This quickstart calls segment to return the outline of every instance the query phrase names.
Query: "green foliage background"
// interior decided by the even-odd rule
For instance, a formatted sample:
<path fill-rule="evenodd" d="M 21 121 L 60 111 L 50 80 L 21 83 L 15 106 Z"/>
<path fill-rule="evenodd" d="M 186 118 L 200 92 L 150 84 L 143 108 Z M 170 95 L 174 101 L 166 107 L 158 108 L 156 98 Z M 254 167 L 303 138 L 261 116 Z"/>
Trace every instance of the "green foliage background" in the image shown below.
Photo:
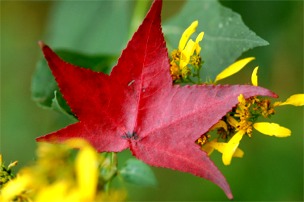
<path fill-rule="evenodd" d="M 48 39 L 47 43 L 56 48 L 67 47 L 73 43 L 81 44 L 76 51 L 95 54 L 97 50 L 109 50 L 101 53 L 109 53 L 118 54 L 125 46 L 127 41 L 131 34 L 129 28 L 135 2 L 127 1 L 122 2 L 118 1 L 111 7 L 96 7 L 93 2 L 78 2 L 92 7 L 91 12 L 95 12 L 98 18 L 86 19 L 82 17 L 76 17 L 74 21 L 75 25 L 89 19 L 93 23 L 85 29 L 78 41 L 68 41 L 70 31 L 63 26 L 55 36 L 63 41 L 57 40 L 48 35 L 52 29 L 52 24 L 47 23 L 59 17 L 53 2 L 15 1 L 1 1 L 1 136 L 0 151 L 3 155 L 6 162 L 19 160 L 19 166 L 24 166 L 34 159 L 36 145 L 34 138 L 65 126 L 70 120 L 56 112 L 39 108 L 31 99 L 30 86 L 33 73 L 37 62 L 41 56 L 37 41 Z M 287 106 L 278 109 L 272 121 L 290 128 L 293 133 L 291 137 L 282 139 L 269 137 L 257 133 L 250 139 L 245 137 L 240 146 L 246 152 L 243 159 L 234 159 L 231 166 L 222 166 L 219 154 L 212 157 L 226 177 L 231 186 L 236 201 L 254 200 L 275 201 L 303 201 L 303 108 Z M 252 65 L 259 65 L 259 84 L 270 89 L 279 94 L 283 101 L 290 95 L 303 92 L 303 1 L 222 1 L 221 3 L 239 13 L 248 27 L 270 43 L 270 46 L 262 47 L 250 50 L 241 56 L 256 56 L 256 60 Z M 130 200 L 174 200 L 227 200 L 222 191 L 215 185 L 209 182 L 185 173 L 158 168 L 153 168 L 159 181 L 157 188 L 143 188 L 132 185 L 127 185 Z M 170 1 L 165 1 L 163 8 L 163 18 L 167 19 L 179 10 L 184 2 Z M 224 83 L 248 83 L 252 68 L 247 68 Z M 119 156 L 122 165 L 131 154 L 127 151 Z M 67 11 L 73 13 L 73 6 L 77 3 L 70 1 L 65 4 Z M 94 29 L 105 29 L 104 36 L 94 36 Z M 113 14 L 105 17 L 98 9 L 111 10 Z M 82 43 L 82 37 L 91 39 L 90 44 Z M 97 27 L 101 20 L 106 26 Z M 80 34 L 82 30 L 75 30 L 73 34 Z M 123 13 L 119 12 L 124 8 L 128 9 Z M 197 19 L 200 21 L 213 19 Z"/>

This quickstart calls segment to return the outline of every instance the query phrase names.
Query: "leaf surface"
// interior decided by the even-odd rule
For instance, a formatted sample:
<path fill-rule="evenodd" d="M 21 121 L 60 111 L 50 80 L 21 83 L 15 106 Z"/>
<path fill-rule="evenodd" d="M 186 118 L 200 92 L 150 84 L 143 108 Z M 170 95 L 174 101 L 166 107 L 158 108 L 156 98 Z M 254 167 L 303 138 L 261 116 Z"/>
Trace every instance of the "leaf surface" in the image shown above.
<path fill-rule="evenodd" d="M 33 75 L 31 87 L 32 98 L 38 105 L 46 108 L 50 108 L 61 112 L 64 114 L 71 115 L 69 107 L 63 99 L 61 94 L 58 90 L 57 84 L 44 57 L 37 63 L 36 69 Z M 91 56 L 70 51 L 64 50 L 56 50 L 56 54 L 58 54 L 63 60 L 68 62 L 72 62 L 78 66 L 89 68 L 95 71 L 109 73 L 111 69 L 110 66 L 113 62 L 116 57 L 108 55 L 99 55 Z"/>
<path fill-rule="evenodd" d="M 126 163 L 126 164 L 119 172 L 119 174 L 123 177 L 124 181 L 138 185 L 143 186 L 155 186 L 157 183 L 155 176 L 151 168 L 143 162 L 136 159 L 129 159 Z"/>
<path fill-rule="evenodd" d="M 52 5 L 48 23 L 46 39 L 55 47 L 70 49 L 80 52 L 83 52 L 91 54 L 119 54 L 121 50 L 128 40 L 129 29 L 131 20 L 134 2 L 130 1 L 118 1 L 100 0 L 98 1 L 56 1 L 52 2 Z"/>
<path fill-rule="evenodd" d="M 129 148 L 135 157 L 153 166 L 168 168 L 190 173 L 197 176 L 202 177 L 213 182 L 222 188 L 228 197 L 233 198 L 228 184 L 223 176 L 207 155 L 195 142 L 205 132 L 238 103 L 237 96 L 242 93 L 245 98 L 256 95 L 275 96 L 275 94 L 264 88 L 249 86 L 225 86 L 205 85 L 181 86 L 173 85 L 169 70 L 169 61 L 165 42 L 161 29 L 161 14 L 162 1 L 156 0 L 143 22 L 126 47 L 110 75 L 75 66 L 62 60 L 47 46 L 42 43 L 40 45 L 64 97 L 79 121 L 60 130 L 38 138 L 37 141 L 54 141 L 58 142 L 75 137 L 86 138 L 99 152 L 119 152 L 125 149 Z"/>
<path fill-rule="evenodd" d="M 202 78 L 208 77 L 215 78 L 216 75 L 231 64 L 244 52 L 255 47 L 268 45 L 268 42 L 259 37 L 245 25 L 240 15 L 234 12 L 230 9 L 223 6 L 216 0 L 210 1 L 187 0 L 181 11 L 176 15 L 167 21 L 164 26 L 166 39 L 167 39 L 169 44 L 177 44 L 184 29 L 186 28 L 195 20 L 199 20 L 199 25 L 197 29 L 198 32 L 204 31 L 204 38 L 202 42 L 202 59 L 204 62 L 202 74 Z"/>

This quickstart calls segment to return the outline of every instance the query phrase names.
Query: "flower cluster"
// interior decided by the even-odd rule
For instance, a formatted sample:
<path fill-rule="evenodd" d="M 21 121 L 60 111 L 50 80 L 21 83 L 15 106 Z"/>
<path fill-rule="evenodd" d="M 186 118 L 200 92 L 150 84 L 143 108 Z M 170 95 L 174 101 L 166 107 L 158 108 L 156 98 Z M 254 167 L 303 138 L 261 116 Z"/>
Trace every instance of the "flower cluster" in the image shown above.
<path fill-rule="evenodd" d="M 238 98 L 239 104 L 229 112 L 220 120 L 206 133 L 199 138 L 196 143 L 200 145 L 202 149 L 210 155 L 215 150 L 219 151 L 222 155 L 222 160 L 225 165 L 230 165 L 232 157 L 242 157 L 244 153 L 241 149 L 238 148 L 240 142 L 244 135 L 251 137 L 254 129 L 265 135 L 280 137 L 287 137 L 291 135 L 291 131 L 287 128 L 280 126 L 279 124 L 266 122 L 258 122 L 259 117 L 269 118 L 276 113 L 274 108 L 285 105 L 304 106 L 304 94 L 296 94 L 291 96 L 284 102 L 276 102 L 272 104 L 270 99 L 259 97 L 253 97 L 245 99 L 241 93 Z M 201 63 L 199 63 L 200 67 L 195 66 L 197 63 L 191 62 L 197 58 L 201 61 L 199 54 L 201 49 L 198 42 L 202 41 L 203 35 L 203 31 L 199 34 L 195 42 L 190 39 L 185 48 L 185 45 L 191 34 L 195 32 L 198 22 L 194 21 L 185 31 L 181 37 L 178 50 L 174 50 L 172 53 L 171 64 L 171 75 L 175 83 L 182 81 L 183 82 L 201 84 L 199 73 L 193 73 L 192 69 L 187 66 L 189 64 L 200 69 Z M 228 77 L 238 72 L 250 62 L 256 58 L 252 57 L 249 57 L 237 61 L 229 66 L 216 76 L 216 78 L 212 81 L 206 82 L 215 84 L 219 81 Z M 257 86 L 258 84 L 258 75 L 257 77 L 258 66 L 253 71 L 251 78 L 252 85 Z M 198 82 L 194 82 L 188 77 L 198 77 Z M 212 131 L 216 131 L 216 137 L 212 138 Z M 197 50 L 195 54 L 193 50 Z"/>
<path fill-rule="evenodd" d="M 304 94 L 298 94 L 292 96 L 285 102 L 271 104 L 270 100 L 265 98 L 255 97 L 244 99 L 243 95 L 238 96 L 239 103 L 233 110 L 229 112 L 205 134 L 196 142 L 202 146 L 202 150 L 206 151 L 210 155 L 215 150 L 219 151 L 222 155 L 222 160 L 225 165 L 230 165 L 232 157 L 242 157 L 244 153 L 241 149 L 238 148 L 240 142 L 244 135 L 251 137 L 254 129 L 265 135 L 280 137 L 287 137 L 291 135 L 291 131 L 287 128 L 283 127 L 276 123 L 262 122 L 257 121 L 259 117 L 268 118 L 275 113 L 275 107 L 276 107 L 288 104 L 296 106 L 300 106 L 304 105 Z M 216 138 L 210 140 L 211 138 L 210 131 L 217 130 Z"/>
<path fill-rule="evenodd" d="M 71 139 L 60 145 L 47 143 L 40 143 L 37 152 L 37 162 L 33 165 L 29 167 L 25 167 L 19 172 L 15 178 L 11 180 L 2 187 L 0 191 L 0 201 L 6 202 L 11 201 L 41 201 L 45 202 L 62 201 L 80 202 L 101 201 L 121 201 L 125 199 L 125 192 L 116 190 L 106 190 L 107 183 L 114 173 L 108 158 L 97 153 L 92 146 L 88 144 L 85 140 L 79 139 Z M 73 148 L 78 148 L 78 150 L 72 149 Z"/>
<path fill-rule="evenodd" d="M 205 32 L 200 32 L 194 41 L 189 37 L 195 32 L 198 25 L 198 21 L 194 21 L 183 33 L 179 43 L 178 49 L 173 50 L 171 54 L 172 59 L 170 63 L 170 70 L 173 81 L 177 83 L 185 82 L 198 83 L 191 80 L 190 76 L 199 78 L 199 74 L 202 64 L 202 60 L 200 56 L 201 48 L 198 42 L 202 41 Z M 200 80 L 197 81 L 200 82 Z"/>

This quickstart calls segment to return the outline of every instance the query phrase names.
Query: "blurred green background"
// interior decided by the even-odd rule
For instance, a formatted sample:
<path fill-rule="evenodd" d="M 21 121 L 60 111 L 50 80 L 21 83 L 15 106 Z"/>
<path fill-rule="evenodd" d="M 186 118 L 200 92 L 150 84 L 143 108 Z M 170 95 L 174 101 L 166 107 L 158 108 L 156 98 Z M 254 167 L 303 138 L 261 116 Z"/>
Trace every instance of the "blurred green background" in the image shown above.
<path fill-rule="evenodd" d="M 81 17 L 75 18 L 75 24 L 88 20 L 104 25 L 99 27 L 86 27 L 86 32 L 80 35 L 92 41 L 96 38 L 99 42 L 90 44 L 84 43 L 85 39 L 77 41 L 60 40 L 57 38 L 67 39 L 69 35 L 79 34 L 76 29 L 73 34 L 64 23 L 55 35 L 53 30 L 56 19 L 60 18 L 58 8 L 58 2 L 46 1 L 1 1 L 1 141 L 0 148 L 6 164 L 17 159 L 20 167 L 25 166 L 34 159 L 36 146 L 35 137 L 58 129 L 68 124 L 69 120 L 56 112 L 40 108 L 31 99 L 31 78 L 41 54 L 37 44 L 37 40 L 44 40 L 54 47 L 60 47 L 69 48 L 69 44 L 78 43 L 79 51 L 87 53 L 102 53 L 106 51 L 117 55 L 124 48 L 131 34 L 129 29 L 131 16 L 134 10 L 134 1 L 114 1 L 111 7 L 96 7 L 93 2 L 69 1 L 63 6 L 67 14 L 77 12 L 75 4 L 83 4 L 83 10 L 79 12 Z M 303 108 L 288 106 L 277 109 L 277 115 L 270 120 L 292 129 L 292 136 L 283 139 L 268 137 L 255 133 L 251 139 L 245 137 L 240 146 L 245 152 L 244 159 L 234 159 L 231 166 L 222 166 L 220 154 L 215 154 L 212 158 L 226 177 L 231 186 L 236 201 L 303 201 Z M 259 85 L 269 88 L 278 94 L 282 100 L 295 93 L 303 93 L 303 1 L 222 1 L 221 3 L 239 13 L 248 27 L 270 43 L 270 46 L 256 48 L 245 53 L 242 57 L 253 56 L 257 58 L 254 64 L 260 66 L 259 73 Z M 129 200 L 200 201 L 227 200 L 222 191 L 215 185 L 205 180 L 187 174 L 160 168 L 153 168 L 159 181 L 158 188 L 144 188 L 127 184 L 129 195 Z M 164 20 L 175 14 L 184 2 L 171 1 L 164 1 L 163 16 Z M 236 76 L 224 82 L 246 83 L 251 73 L 252 68 L 244 69 Z M 85 19 L 85 12 L 95 12 L 99 18 Z M 104 36 L 94 36 L 94 29 L 104 29 Z M 127 150 L 121 156 L 122 163 L 125 156 L 131 156 Z M 105 15 L 107 9 L 111 11 L 112 15 Z M 97 10 L 104 9 L 104 13 Z M 199 19 L 200 21 L 209 19 Z"/>

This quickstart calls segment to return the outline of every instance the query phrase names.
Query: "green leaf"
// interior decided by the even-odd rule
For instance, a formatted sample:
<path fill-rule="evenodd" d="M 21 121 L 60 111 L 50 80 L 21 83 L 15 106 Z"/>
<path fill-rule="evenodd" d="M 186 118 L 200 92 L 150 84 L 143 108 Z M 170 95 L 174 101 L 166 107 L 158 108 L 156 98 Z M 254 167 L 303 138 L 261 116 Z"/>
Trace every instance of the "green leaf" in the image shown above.
<path fill-rule="evenodd" d="M 71 111 L 70 107 L 69 107 L 59 91 L 55 91 L 54 94 L 54 99 L 53 97 L 52 102 L 51 109 L 52 109 L 59 112 L 64 114 L 72 119 L 78 120 L 77 119 L 73 114 Z"/>
<path fill-rule="evenodd" d="M 52 74 L 50 69 L 48 67 L 47 63 L 44 58 L 41 58 L 38 62 L 34 73 L 32 78 L 31 87 L 32 98 L 35 102 L 39 104 L 39 106 L 50 108 L 52 104 L 52 100 L 54 97 L 54 91 L 58 90 L 57 84 Z"/>
<path fill-rule="evenodd" d="M 60 93 L 56 82 L 44 58 L 41 58 L 38 63 L 35 71 L 33 75 L 31 89 L 32 95 L 32 99 L 40 106 L 52 109 L 63 113 L 67 115 L 72 115 L 71 110 L 62 97 L 61 93 Z M 111 66 L 113 66 L 113 62 L 117 57 L 104 55 L 98 56 L 90 56 L 81 54 L 74 52 L 63 50 L 57 50 L 56 53 L 64 60 L 75 65 L 101 72 L 108 73 L 111 71 Z"/>
<path fill-rule="evenodd" d="M 268 42 L 259 37 L 244 24 L 240 15 L 234 12 L 230 9 L 222 6 L 218 1 L 206 1 L 188 0 L 180 12 L 176 15 L 164 23 L 164 31 L 168 44 L 169 49 L 178 47 L 179 40 L 184 30 L 195 20 L 199 20 L 199 25 L 196 34 L 204 30 L 205 33 L 203 41 L 201 42 L 202 48 L 201 56 L 204 63 L 201 74 L 203 78 L 210 78 L 214 79 L 217 74 L 236 60 L 244 52 L 255 47 L 268 45 Z"/>
<path fill-rule="evenodd" d="M 49 44 L 53 47 L 59 47 L 92 54 L 119 54 L 125 46 L 129 36 L 128 35 L 130 28 L 130 21 L 134 5 L 134 2 L 126 1 L 117 1 L 101 0 L 99 1 L 57 1 L 53 2 L 53 6 L 50 13 L 48 25 L 46 33 L 47 33 L 45 42 Z"/>
<path fill-rule="evenodd" d="M 153 172 L 151 168 L 143 162 L 136 159 L 129 159 L 126 163 L 126 165 L 121 169 L 119 173 L 123 178 L 125 181 L 134 184 L 144 186 L 155 186 L 157 183 L 157 181 Z"/>

